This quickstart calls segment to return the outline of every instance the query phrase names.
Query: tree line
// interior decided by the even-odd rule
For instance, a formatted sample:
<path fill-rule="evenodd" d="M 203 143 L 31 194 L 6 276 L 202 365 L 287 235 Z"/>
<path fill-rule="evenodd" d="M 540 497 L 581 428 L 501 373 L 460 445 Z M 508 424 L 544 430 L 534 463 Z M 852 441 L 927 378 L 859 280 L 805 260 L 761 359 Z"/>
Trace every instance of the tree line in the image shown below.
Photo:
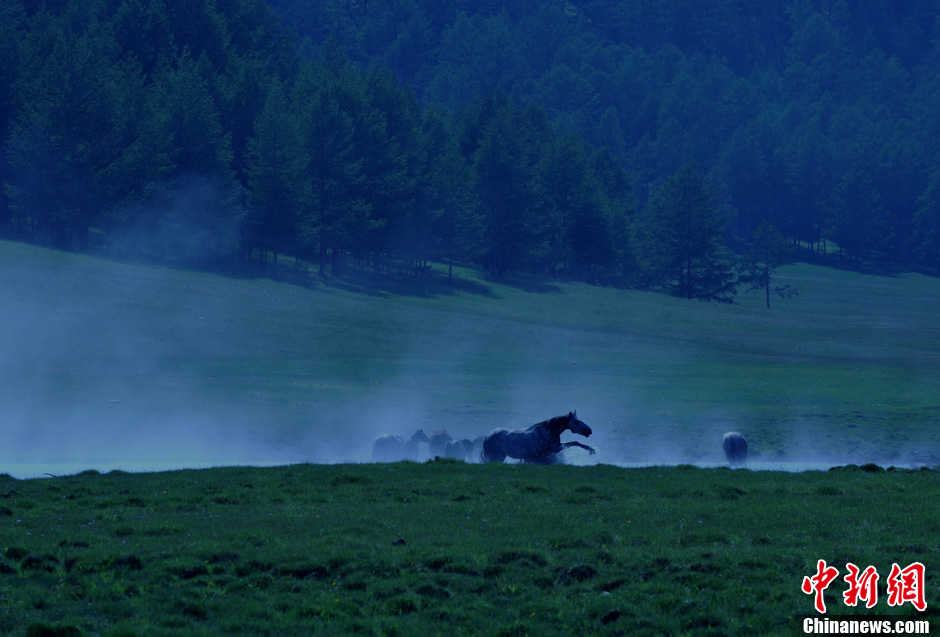
<path fill-rule="evenodd" d="M 190 263 L 240 258 L 276 262 L 286 254 L 314 263 L 322 274 L 340 275 L 348 267 L 421 272 L 431 259 L 480 264 L 498 275 L 513 269 L 537 269 L 597 281 L 614 277 L 621 265 L 613 232 L 629 212 L 629 187 L 621 167 L 607 151 L 592 148 L 574 134 L 560 134 L 538 105 L 519 106 L 498 90 L 457 112 L 424 106 L 386 65 L 354 66 L 337 40 L 329 38 L 306 58 L 261 2 L 165 2 L 74 0 L 55 9 L 47 3 L 29 11 L 22 1 L 6 3 L 3 24 L 8 31 L 3 160 L 4 195 L 1 222 L 6 235 L 68 249 L 102 248 L 116 254 L 155 256 Z"/>
<path fill-rule="evenodd" d="M 286 254 L 312 264 L 323 275 L 340 276 L 351 268 L 420 274 L 433 262 L 475 264 L 497 275 L 519 269 L 598 283 L 656 288 L 684 297 L 730 300 L 740 283 L 783 294 L 771 277 L 797 240 L 816 247 L 830 241 L 855 260 L 878 254 L 940 266 L 940 174 L 931 104 L 939 103 L 940 83 L 925 68 L 937 49 L 912 10 L 870 0 L 851 12 L 841 0 L 772 2 L 756 7 L 734 0 L 683 13 L 671 3 L 503 2 L 327 0 L 317 3 L 251 0 L 4 0 L 0 6 L 0 232 L 9 237 L 58 247 L 162 258 L 195 265 L 260 261 L 276 265 Z M 866 24 L 881 31 L 856 34 Z"/>

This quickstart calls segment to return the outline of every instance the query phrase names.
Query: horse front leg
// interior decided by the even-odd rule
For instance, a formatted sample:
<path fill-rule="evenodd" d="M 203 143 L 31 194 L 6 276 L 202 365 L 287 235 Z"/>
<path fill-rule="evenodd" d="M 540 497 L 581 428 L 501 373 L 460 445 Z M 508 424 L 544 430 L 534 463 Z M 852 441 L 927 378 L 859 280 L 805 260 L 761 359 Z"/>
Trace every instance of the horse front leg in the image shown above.
<path fill-rule="evenodd" d="M 589 446 L 576 441 L 570 441 L 562 444 L 562 447 L 565 448 L 576 446 L 584 449 L 588 451 L 592 455 L 596 453 L 595 449 Z"/>

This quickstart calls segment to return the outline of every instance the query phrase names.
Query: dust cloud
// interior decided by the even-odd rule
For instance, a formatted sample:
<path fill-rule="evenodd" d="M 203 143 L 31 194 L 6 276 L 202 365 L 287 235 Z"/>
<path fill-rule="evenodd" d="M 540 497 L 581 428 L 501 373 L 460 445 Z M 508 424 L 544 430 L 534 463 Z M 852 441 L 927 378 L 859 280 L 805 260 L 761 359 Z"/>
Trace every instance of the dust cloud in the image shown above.
<path fill-rule="evenodd" d="M 255 279 L 246 280 L 55 253 L 3 243 L 0 267 L 8 283 L 0 293 L 0 426 L 3 432 L 0 471 L 21 478 L 99 470 L 147 471 L 222 466 L 370 462 L 372 441 L 383 432 L 402 436 L 445 429 L 455 438 L 475 438 L 499 427 L 523 428 L 574 409 L 595 431 L 587 441 L 566 432 L 562 440 L 579 439 L 597 449 L 596 456 L 576 448 L 564 452 L 568 464 L 725 466 L 720 437 L 727 431 L 741 430 L 751 443 L 751 469 L 796 470 L 870 461 L 904 465 L 904 458 L 850 457 L 827 455 L 824 427 L 801 414 L 781 411 L 780 422 L 756 426 L 717 399 L 711 413 L 689 415 L 676 394 L 677 373 L 694 362 L 695 351 L 679 349 L 648 354 L 649 344 L 634 336 L 623 335 L 612 352 L 608 336 L 451 312 L 424 310 L 421 324 L 412 325 L 411 306 L 382 299 Z M 349 342 L 350 335 L 369 339 L 367 346 Z M 419 460 L 428 459 L 427 445 L 420 446 Z M 330 295 L 332 306 L 321 305 L 323 295 Z M 771 448 L 788 450 L 784 455 L 766 452 Z"/>

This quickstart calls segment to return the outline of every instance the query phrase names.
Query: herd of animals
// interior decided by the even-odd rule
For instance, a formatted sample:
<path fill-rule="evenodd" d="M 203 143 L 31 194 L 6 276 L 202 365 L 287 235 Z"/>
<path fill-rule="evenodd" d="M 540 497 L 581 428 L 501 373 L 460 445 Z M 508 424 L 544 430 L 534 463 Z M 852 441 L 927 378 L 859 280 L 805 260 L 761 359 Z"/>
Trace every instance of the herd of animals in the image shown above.
<path fill-rule="evenodd" d="M 591 428 L 577 417 L 576 412 L 572 412 L 538 423 L 526 429 L 511 429 L 499 428 L 473 439 L 455 439 L 445 431 L 437 431 L 428 436 L 420 428 L 407 440 L 400 436 L 383 434 L 376 438 L 373 445 L 372 456 L 374 462 L 393 462 L 405 460 L 417 461 L 419 457 L 419 443 L 428 444 L 430 458 L 450 458 L 467 462 L 488 462 L 501 463 L 510 458 L 532 464 L 558 464 L 564 462 L 562 454 L 566 448 L 579 447 L 594 455 L 596 449 L 576 441 L 561 442 L 560 437 L 565 430 L 588 438 L 592 433 Z M 745 466 L 747 460 L 748 446 L 744 436 L 738 432 L 730 432 L 723 435 L 722 448 L 731 467 Z"/>

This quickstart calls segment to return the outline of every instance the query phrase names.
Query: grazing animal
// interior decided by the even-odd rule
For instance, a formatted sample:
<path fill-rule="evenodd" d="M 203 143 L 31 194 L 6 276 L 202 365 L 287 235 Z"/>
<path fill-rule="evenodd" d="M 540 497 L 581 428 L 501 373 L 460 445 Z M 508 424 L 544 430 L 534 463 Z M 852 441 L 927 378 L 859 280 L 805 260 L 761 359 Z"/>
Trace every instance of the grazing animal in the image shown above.
<path fill-rule="evenodd" d="M 372 450 L 372 458 L 374 462 L 394 462 L 402 460 L 404 455 L 404 447 L 405 443 L 402 437 L 388 434 L 382 434 L 375 439 Z"/>
<path fill-rule="evenodd" d="M 748 445 L 746 440 L 742 434 L 736 431 L 724 434 L 722 441 L 722 446 L 730 467 L 741 466 L 745 466 L 748 453 Z"/>
<path fill-rule="evenodd" d="M 417 442 L 427 442 L 428 438 L 419 428 L 407 442 L 400 436 L 385 434 L 378 436 L 373 443 L 372 456 L 374 462 L 397 462 L 405 459 L 412 460 L 417 460 Z"/>
<path fill-rule="evenodd" d="M 469 439 L 462 439 L 459 441 L 463 447 L 464 457 L 465 462 L 474 462 L 473 449 L 473 442 Z"/>
<path fill-rule="evenodd" d="M 450 440 L 445 443 L 444 450 L 444 457 L 462 461 L 466 461 L 466 452 L 462 441 L 458 440 Z"/>
<path fill-rule="evenodd" d="M 418 429 L 404 445 L 404 453 L 403 457 L 405 460 L 418 461 L 418 444 L 421 442 L 428 443 L 429 439 L 422 429 Z"/>
<path fill-rule="evenodd" d="M 432 459 L 436 457 L 445 457 L 445 444 L 453 439 L 445 430 L 440 430 L 432 433 L 429 438 L 429 452 Z"/>
<path fill-rule="evenodd" d="M 572 441 L 561 444 L 560 437 L 561 433 L 567 430 L 586 437 L 591 436 L 592 430 L 588 425 L 577 418 L 576 411 L 538 423 L 526 429 L 511 430 L 502 428 L 494 430 L 484 437 L 483 445 L 482 462 L 503 462 L 506 457 L 516 458 L 524 462 L 538 464 L 554 464 L 559 462 L 558 454 L 568 447 L 575 446 L 588 450 L 591 454 L 596 453 L 594 449 L 579 442 Z"/>

